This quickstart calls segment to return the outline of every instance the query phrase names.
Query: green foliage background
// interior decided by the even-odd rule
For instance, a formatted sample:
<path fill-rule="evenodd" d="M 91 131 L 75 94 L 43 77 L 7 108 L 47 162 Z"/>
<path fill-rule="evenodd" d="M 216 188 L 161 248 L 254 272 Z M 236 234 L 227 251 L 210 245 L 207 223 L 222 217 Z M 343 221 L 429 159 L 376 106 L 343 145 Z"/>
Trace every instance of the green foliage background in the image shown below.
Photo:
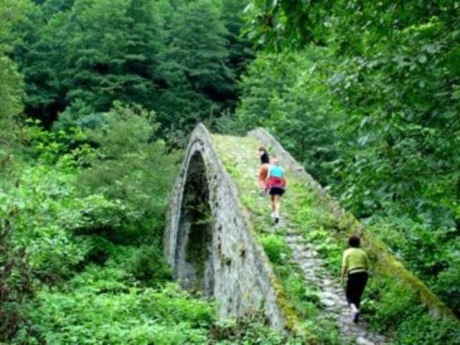
<path fill-rule="evenodd" d="M 0 319 L 0 341 L 21 344 L 70 343 L 74 342 L 101 343 L 256 343 L 278 344 L 298 341 L 270 331 L 259 316 L 229 324 L 216 323 L 213 304 L 178 291 L 162 256 L 160 243 L 167 200 L 188 133 L 198 122 L 204 122 L 212 131 L 239 134 L 258 126 L 266 127 L 318 181 L 379 238 L 460 316 L 460 175 L 460 79 L 460 2 L 453 0 L 426 3 L 418 1 L 366 1 L 209 0 L 0 0 Z M 447 340 L 450 325 L 434 324 L 421 312 L 413 317 L 424 322 L 406 322 L 396 331 L 392 324 L 403 310 L 380 310 L 371 303 L 368 312 L 376 314 L 404 345 L 431 327 L 437 328 L 426 333 L 427 344 L 442 340 L 429 338 L 435 333 Z M 265 246 L 275 263 L 284 247 L 268 236 Z M 295 280 L 287 282 L 293 291 L 304 291 Z M 371 287 L 372 294 L 379 295 L 379 287 Z M 339 263 L 331 253 L 330 262 Z"/>
<path fill-rule="evenodd" d="M 285 146 L 295 148 L 290 152 L 350 210 L 368 224 L 370 229 L 379 237 L 459 315 L 458 290 L 450 285 L 457 278 L 460 253 L 458 249 L 459 223 L 459 174 L 460 162 L 458 153 L 460 125 L 458 89 L 459 47 L 459 1 L 447 1 L 424 4 L 416 1 L 394 2 L 333 1 L 303 2 L 253 0 L 247 8 L 252 20 L 248 35 L 271 52 L 257 57 L 243 83 L 242 105 L 237 111 L 237 121 L 247 129 L 257 125 L 267 126 L 275 132 Z M 291 132 L 299 127 L 294 120 L 284 121 L 288 115 L 310 126 L 300 135 Z M 281 112 L 267 109 L 279 103 L 283 105 Z M 297 92 L 301 92 L 302 103 L 291 100 Z M 291 86 L 293 75 L 296 85 L 308 84 L 299 90 Z M 311 146 L 303 150 L 297 150 L 307 139 Z M 278 85 L 289 85 L 286 92 L 280 91 Z M 289 64 L 292 55 L 301 63 Z M 319 148 L 328 155 L 313 155 Z M 269 69 L 261 68 L 264 64 L 276 67 Z M 314 58 L 314 52 L 321 52 L 320 58 Z M 288 69 L 289 73 L 275 74 Z"/>

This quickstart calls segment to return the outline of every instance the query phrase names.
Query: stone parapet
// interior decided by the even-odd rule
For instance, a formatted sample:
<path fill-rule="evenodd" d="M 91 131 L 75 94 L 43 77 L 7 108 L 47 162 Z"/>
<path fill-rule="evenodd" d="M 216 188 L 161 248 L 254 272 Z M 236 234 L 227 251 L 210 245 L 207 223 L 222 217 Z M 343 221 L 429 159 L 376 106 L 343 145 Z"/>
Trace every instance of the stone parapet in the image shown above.
<path fill-rule="evenodd" d="M 376 264 L 380 272 L 388 276 L 395 277 L 413 290 L 434 317 L 448 317 L 456 319 L 452 311 L 446 306 L 442 302 L 432 291 L 427 288 L 425 284 L 405 268 L 403 264 L 399 261 L 388 251 L 384 245 L 375 239 L 366 231 L 361 223 L 350 213 L 341 208 L 338 202 L 331 197 L 329 195 L 311 175 L 307 173 L 303 167 L 299 165 L 289 153 L 285 151 L 278 141 L 263 128 L 258 128 L 249 132 L 248 135 L 257 139 L 264 145 L 270 148 L 271 153 L 275 155 L 290 174 L 294 174 L 306 183 L 308 187 L 316 192 L 319 198 L 334 217 L 336 222 L 344 233 L 355 234 L 363 238 L 363 248 L 374 254 L 378 262 Z"/>
<path fill-rule="evenodd" d="M 197 288 L 218 301 L 220 317 L 242 316 L 262 309 L 274 328 L 285 329 L 285 318 L 277 302 L 276 290 L 272 285 L 274 274 L 261 245 L 256 241 L 249 218 L 241 204 L 237 187 L 228 174 L 214 149 L 208 130 L 202 125 L 198 125 L 192 133 L 180 171 L 174 187 L 168 213 L 168 219 L 164 237 L 164 251 L 168 262 L 172 268 L 176 279 L 187 289 Z"/>

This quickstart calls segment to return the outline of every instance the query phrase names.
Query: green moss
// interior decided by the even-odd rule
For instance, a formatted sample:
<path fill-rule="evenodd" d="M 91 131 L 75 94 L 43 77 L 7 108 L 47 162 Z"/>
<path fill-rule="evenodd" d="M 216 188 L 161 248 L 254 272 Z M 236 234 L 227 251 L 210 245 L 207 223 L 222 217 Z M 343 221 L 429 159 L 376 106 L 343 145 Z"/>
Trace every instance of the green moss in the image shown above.
<path fill-rule="evenodd" d="M 271 262 L 278 265 L 282 264 L 284 262 L 284 258 L 289 254 L 289 248 L 282 237 L 278 236 L 274 234 L 269 234 L 267 235 L 260 235 L 259 238 L 261 242 L 265 252 Z"/>
<path fill-rule="evenodd" d="M 363 248 L 368 252 L 373 264 L 373 271 L 370 282 L 370 286 L 364 306 L 368 306 L 369 320 L 375 328 L 397 333 L 416 322 L 405 313 L 399 313 L 392 309 L 396 296 L 412 296 L 404 307 L 420 316 L 433 329 L 429 336 L 435 336 L 436 332 L 442 332 L 437 327 L 438 321 L 424 317 L 432 313 L 446 317 L 452 321 L 441 321 L 459 325 L 451 311 L 417 278 L 405 269 L 403 265 L 391 255 L 384 244 L 377 240 L 365 230 L 362 224 L 350 213 L 337 210 L 330 197 L 319 193 L 309 185 L 307 180 L 290 176 L 288 171 L 288 188 L 282 202 L 282 215 L 293 228 L 289 230 L 303 235 L 306 241 L 313 244 L 322 255 L 329 270 L 338 277 L 340 269 L 341 255 L 346 246 L 348 235 L 357 234 L 362 237 Z M 299 331 L 304 328 L 311 336 L 311 330 L 301 326 L 303 318 L 314 313 L 314 301 L 309 301 L 304 311 L 296 309 L 303 297 L 297 281 L 287 279 L 290 275 L 295 276 L 299 269 L 289 262 L 290 256 L 276 236 L 284 233 L 286 229 L 276 228 L 277 235 L 266 235 L 274 230 L 269 215 L 268 200 L 263 200 L 258 194 L 256 178 L 259 162 L 256 151 L 260 143 L 254 139 L 212 135 L 212 141 L 225 167 L 240 191 L 241 202 L 250 215 L 253 227 L 251 231 L 259 240 L 272 264 L 276 275 L 270 278 L 278 296 L 278 303 L 286 317 L 287 328 Z M 416 335 L 412 334 L 404 338 L 418 339 Z M 393 316 L 386 318 L 381 317 L 386 313 Z M 315 288 L 306 286 L 306 290 Z"/>
<path fill-rule="evenodd" d="M 262 202 L 259 193 L 256 178 L 259 166 L 259 160 L 257 153 L 258 142 L 251 138 L 239 138 L 213 135 L 212 140 L 227 171 L 236 183 L 240 191 L 241 203 L 249 212 L 254 228 L 250 229 L 256 239 L 263 248 L 274 269 L 274 274 L 269 278 L 275 291 L 278 304 L 285 318 L 286 329 L 290 330 L 307 338 L 314 338 L 313 334 L 302 326 L 302 319 L 308 317 L 315 317 L 320 314 L 316 303 L 311 302 L 315 299 L 314 286 L 308 292 L 301 279 L 298 267 L 291 264 L 291 252 L 281 235 L 284 233 L 283 229 L 277 228 L 277 234 L 272 234 L 273 228 L 272 221 L 269 216 L 269 205 L 268 198 Z M 299 207 L 298 212 L 306 210 Z M 232 147 L 238 147 L 236 152 Z M 307 212 L 303 217 L 309 217 Z"/>

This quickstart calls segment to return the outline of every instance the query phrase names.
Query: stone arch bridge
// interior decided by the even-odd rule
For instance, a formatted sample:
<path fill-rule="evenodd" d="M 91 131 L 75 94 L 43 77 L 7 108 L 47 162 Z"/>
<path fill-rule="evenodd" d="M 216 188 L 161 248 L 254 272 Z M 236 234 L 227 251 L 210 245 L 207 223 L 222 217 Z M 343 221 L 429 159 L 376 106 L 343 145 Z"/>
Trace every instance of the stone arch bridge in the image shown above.
<path fill-rule="evenodd" d="M 354 217 L 343 210 L 281 146 L 272 136 L 262 129 L 251 130 L 246 137 L 211 135 L 203 125 L 198 125 L 192 133 L 172 195 L 164 238 L 164 250 L 175 277 L 184 288 L 202 291 L 205 295 L 214 297 L 218 301 L 220 317 L 241 316 L 261 309 L 275 329 L 294 329 L 299 318 L 260 241 L 260 234 L 266 234 L 274 231 L 284 233 L 286 242 L 290 245 L 293 255 L 291 259 L 297 263 L 304 276 L 305 281 L 318 285 L 326 311 L 334 309 L 339 323 L 343 314 L 343 297 L 336 278 L 330 276 L 310 277 L 315 267 L 322 265 L 317 253 L 301 239 L 294 223 L 290 222 L 300 210 L 282 210 L 282 222 L 276 229 L 269 221 L 269 202 L 257 192 L 256 178 L 259 164 L 256 147 L 263 145 L 283 163 L 288 179 L 288 186 L 296 182 L 296 189 L 288 189 L 286 196 L 287 200 L 305 188 L 313 195 L 312 203 L 321 204 L 337 225 L 330 229 L 341 229 L 343 238 L 353 232 L 363 236 L 365 249 L 376 253 L 372 258 L 382 270 L 391 270 L 392 274 L 416 291 L 422 302 L 427 305 L 434 315 L 451 315 L 450 311 L 415 277 L 411 274 L 385 250 L 377 246 Z M 386 343 L 381 338 L 378 342 L 374 338 L 373 343 Z M 252 208 L 247 205 L 258 205 Z"/>

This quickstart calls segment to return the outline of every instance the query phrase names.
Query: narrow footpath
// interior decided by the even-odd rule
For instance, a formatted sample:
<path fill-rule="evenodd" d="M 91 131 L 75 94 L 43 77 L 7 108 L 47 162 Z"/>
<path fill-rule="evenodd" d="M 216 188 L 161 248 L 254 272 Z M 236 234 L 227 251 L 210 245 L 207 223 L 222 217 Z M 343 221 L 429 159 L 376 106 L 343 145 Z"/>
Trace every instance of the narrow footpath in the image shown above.
<path fill-rule="evenodd" d="M 285 240 L 291 249 L 293 254 L 293 259 L 302 271 L 305 282 L 318 287 L 321 304 L 325 307 L 322 312 L 335 320 L 339 329 L 340 333 L 342 339 L 347 339 L 359 345 L 380 345 L 389 344 L 385 337 L 368 331 L 367 326 L 362 320 L 358 324 L 354 324 L 352 320 L 352 312 L 348 307 L 344 295 L 344 289 L 338 284 L 337 279 L 330 276 L 324 266 L 323 261 L 313 247 L 304 241 L 303 237 L 292 232 L 285 235 Z"/>
<path fill-rule="evenodd" d="M 292 260 L 301 272 L 306 285 L 318 287 L 321 308 L 321 314 L 334 320 L 340 333 L 340 344 L 379 345 L 385 345 L 391 343 L 386 337 L 369 331 L 366 323 L 362 320 L 357 324 L 353 324 L 351 311 L 347 305 L 344 294 L 344 289 L 340 286 L 338 277 L 332 277 L 324 264 L 324 260 L 296 227 L 289 219 L 294 219 L 296 210 L 286 210 L 283 206 L 287 200 L 282 200 L 281 221 L 276 226 L 270 218 L 269 196 L 258 194 L 256 179 L 259 168 L 257 153 L 258 141 L 252 138 L 241 138 L 229 136 L 214 136 L 213 140 L 224 164 L 234 179 L 240 192 L 240 196 L 248 211 L 253 222 L 258 222 L 257 228 L 263 227 L 263 232 L 281 234 L 292 252 Z M 292 194 L 297 191 L 288 189 L 283 199 L 293 198 Z M 288 187 L 294 179 L 287 170 Z M 304 181 L 295 181 L 300 184 Z"/>

